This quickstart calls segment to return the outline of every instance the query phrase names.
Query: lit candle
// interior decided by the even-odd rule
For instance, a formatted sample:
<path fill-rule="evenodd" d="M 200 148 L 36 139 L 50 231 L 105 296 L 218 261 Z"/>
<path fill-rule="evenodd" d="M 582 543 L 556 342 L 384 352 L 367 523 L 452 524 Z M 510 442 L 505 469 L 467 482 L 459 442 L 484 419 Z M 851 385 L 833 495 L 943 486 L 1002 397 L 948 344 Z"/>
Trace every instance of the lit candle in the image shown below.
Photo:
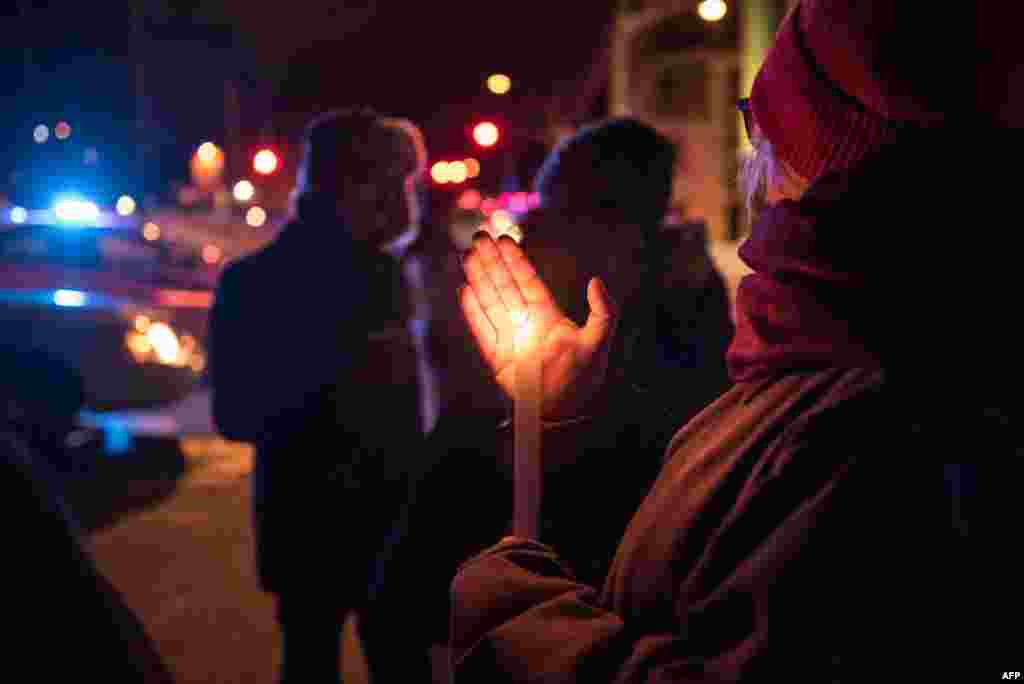
<path fill-rule="evenodd" d="M 539 528 L 542 470 L 541 463 L 541 411 L 543 394 L 542 383 L 542 361 L 536 332 L 525 312 L 520 314 L 515 342 L 514 444 L 514 478 L 513 535 L 537 539 Z"/>

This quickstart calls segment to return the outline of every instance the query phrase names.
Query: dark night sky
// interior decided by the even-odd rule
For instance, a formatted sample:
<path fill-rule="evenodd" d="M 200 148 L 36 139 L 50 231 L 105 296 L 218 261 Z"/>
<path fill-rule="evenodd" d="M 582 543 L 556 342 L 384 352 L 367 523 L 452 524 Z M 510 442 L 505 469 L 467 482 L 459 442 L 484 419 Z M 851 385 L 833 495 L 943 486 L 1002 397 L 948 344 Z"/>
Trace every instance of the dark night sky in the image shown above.
<path fill-rule="evenodd" d="M 2 171 L 6 174 L 20 156 L 37 154 L 30 141 L 32 125 L 62 116 L 82 122 L 78 129 L 111 148 L 111 157 L 128 155 L 130 145 L 125 138 L 135 114 L 131 8 L 153 18 L 142 35 L 141 50 L 147 54 L 147 87 L 152 97 L 154 127 L 160 131 L 160 178 L 183 171 L 188 146 L 222 133 L 223 77 L 239 73 L 243 134 L 256 135 L 272 121 L 275 134 L 293 139 L 304 120 L 328 107 L 364 104 L 390 114 L 408 116 L 424 127 L 433 156 L 470 152 L 464 128 L 477 116 L 495 116 L 515 124 L 558 93 L 570 109 L 605 42 L 612 0 L 569 2 L 526 0 L 506 4 L 459 1 L 425 3 L 406 0 L 268 3 L 245 0 L 193 0 L 189 2 L 109 0 L 96 4 L 60 0 L 25 0 L 0 3 L 0 26 L 7 40 L 0 48 L 0 77 L 7 86 L 0 90 L 0 138 L 9 144 Z M 501 98 L 486 94 L 482 82 L 493 70 L 506 72 L 513 78 L 513 93 Z M 26 81 L 24 47 L 30 47 L 36 73 Z M 218 46 L 230 39 L 231 50 Z"/>

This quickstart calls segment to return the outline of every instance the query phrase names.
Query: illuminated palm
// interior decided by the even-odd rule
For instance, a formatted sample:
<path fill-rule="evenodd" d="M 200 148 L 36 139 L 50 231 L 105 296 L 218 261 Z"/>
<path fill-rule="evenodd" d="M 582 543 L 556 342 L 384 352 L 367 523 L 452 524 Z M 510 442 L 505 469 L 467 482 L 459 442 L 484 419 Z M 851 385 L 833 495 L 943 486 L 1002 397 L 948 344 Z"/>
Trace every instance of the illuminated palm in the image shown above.
<path fill-rule="evenodd" d="M 484 232 L 475 237 L 473 247 L 462 262 L 469 286 L 463 288 L 460 298 L 463 311 L 485 359 L 505 393 L 512 398 L 514 390 L 515 337 L 526 311 L 543 365 L 544 417 L 555 418 L 579 415 L 600 392 L 607 370 L 608 354 L 618 318 L 615 306 L 599 279 L 593 278 L 588 285 L 587 298 L 591 310 L 584 326 L 580 327 L 564 315 L 520 247 L 511 238 L 503 237 L 496 242 Z"/>

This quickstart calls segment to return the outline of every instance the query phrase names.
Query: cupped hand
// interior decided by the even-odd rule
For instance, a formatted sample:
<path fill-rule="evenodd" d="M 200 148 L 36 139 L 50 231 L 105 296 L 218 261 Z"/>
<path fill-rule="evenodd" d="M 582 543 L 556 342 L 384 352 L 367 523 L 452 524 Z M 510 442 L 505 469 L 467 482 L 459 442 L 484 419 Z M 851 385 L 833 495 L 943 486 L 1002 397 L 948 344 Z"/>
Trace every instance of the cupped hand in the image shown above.
<path fill-rule="evenodd" d="M 587 298 L 590 310 L 585 325 L 579 327 L 558 308 L 549 290 L 518 244 L 506 235 L 494 241 L 487 233 L 478 233 L 462 262 L 468 284 L 460 292 L 460 303 L 470 329 L 498 383 L 507 396 L 514 397 L 515 338 L 524 320 L 528 321 L 543 365 L 544 417 L 552 420 L 577 416 L 587 412 L 601 392 L 607 371 L 609 351 L 618 320 L 617 308 L 600 279 L 592 278 L 587 285 Z"/>

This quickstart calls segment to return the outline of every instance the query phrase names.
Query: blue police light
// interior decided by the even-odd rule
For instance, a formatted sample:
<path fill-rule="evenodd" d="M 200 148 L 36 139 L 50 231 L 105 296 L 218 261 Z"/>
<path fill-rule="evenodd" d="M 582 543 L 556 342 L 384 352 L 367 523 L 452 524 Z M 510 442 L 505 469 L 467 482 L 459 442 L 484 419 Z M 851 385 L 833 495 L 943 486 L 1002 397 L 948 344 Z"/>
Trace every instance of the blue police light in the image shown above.
<path fill-rule="evenodd" d="M 53 297 L 53 301 L 56 305 L 64 307 L 80 307 L 85 305 L 86 301 L 86 295 L 83 291 L 65 289 L 61 289 L 54 292 Z"/>
<path fill-rule="evenodd" d="M 18 206 L 10 208 L 9 216 L 12 223 L 21 224 L 27 220 L 28 214 L 27 210 L 25 208 Z"/>
<path fill-rule="evenodd" d="M 65 223 L 72 223 L 76 224 L 93 223 L 98 219 L 100 214 L 98 206 L 93 202 L 77 198 L 62 198 L 57 200 L 54 206 L 54 212 L 58 220 Z"/>

